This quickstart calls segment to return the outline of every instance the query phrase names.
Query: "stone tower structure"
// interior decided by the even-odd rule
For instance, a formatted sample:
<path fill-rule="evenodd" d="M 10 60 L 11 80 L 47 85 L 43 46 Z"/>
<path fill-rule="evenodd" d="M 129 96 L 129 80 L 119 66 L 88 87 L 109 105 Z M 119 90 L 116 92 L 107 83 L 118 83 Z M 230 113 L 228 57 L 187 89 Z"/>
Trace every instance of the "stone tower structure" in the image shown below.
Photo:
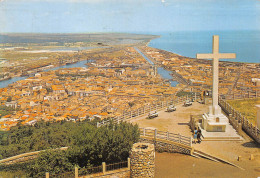
<path fill-rule="evenodd" d="M 130 154 L 131 164 L 130 162 L 131 167 L 130 170 L 130 174 L 131 178 L 153 178 L 155 175 L 155 149 L 153 144 L 145 143 L 135 143 L 133 146 L 133 147 Z"/>

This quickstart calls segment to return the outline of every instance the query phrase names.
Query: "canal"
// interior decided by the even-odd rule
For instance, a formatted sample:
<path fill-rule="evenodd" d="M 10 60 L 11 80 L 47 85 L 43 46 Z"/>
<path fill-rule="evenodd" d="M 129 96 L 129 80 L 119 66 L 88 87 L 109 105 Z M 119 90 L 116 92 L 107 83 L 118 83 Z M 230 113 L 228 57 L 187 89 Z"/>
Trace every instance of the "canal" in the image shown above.
<path fill-rule="evenodd" d="M 157 72 L 162 78 L 167 79 L 170 81 L 172 87 L 177 87 L 175 86 L 179 83 L 176 81 L 174 81 L 172 76 L 171 75 L 171 71 L 166 70 L 162 67 L 158 67 L 157 70 Z M 142 55 L 150 64 L 154 65 L 154 63 L 144 54 L 136 47 L 135 46 L 136 51 Z"/>
<path fill-rule="evenodd" d="M 44 70 L 42 71 L 47 71 L 56 70 L 62 68 L 69 68 L 84 67 L 89 67 L 86 65 L 84 65 L 88 62 L 92 62 L 89 60 L 82 60 L 84 61 L 80 61 L 76 63 L 70 64 L 65 65 L 56 67 L 54 68 Z M 27 76 L 23 76 L 21 77 L 14 77 L 10 79 L 2 81 L 0 81 L 0 88 L 3 88 L 8 86 L 8 85 L 13 83 L 17 81 L 23 80 L 29 77 Z"/>

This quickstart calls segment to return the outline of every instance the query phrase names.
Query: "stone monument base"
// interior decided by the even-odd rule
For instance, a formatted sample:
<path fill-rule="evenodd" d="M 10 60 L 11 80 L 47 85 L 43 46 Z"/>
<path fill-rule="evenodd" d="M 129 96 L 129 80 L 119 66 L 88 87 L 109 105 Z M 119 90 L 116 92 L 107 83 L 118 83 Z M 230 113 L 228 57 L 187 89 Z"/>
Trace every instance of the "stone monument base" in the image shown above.
<path fill-rule="evenodd" d="M 226 127 L 229 123 L 229 121 L 227 117 L 223 114 L 221 113 L 221 109 L 218 105 L 216 108 L 212 108 L 212 106 L 210 106 L 209 109 L 209 114 L 205 113 L 202 117 L 203 117 L 201 127 L 208 132 L 224 132 L 226 131 Z M 214 115 L 213 113 L 214 111 Z"/>
<path fill-rule="evenodd" d="M 241 136 L 239 136 L 237 132 L 229 122 L 229 120 L 222 112 L 221 114 L 221 109 L 218 105 L 216 108 L 212 108 L 212 106 L 210 106 L 210 113 L 206 114 L 208 113 L 203 114 L 202 123 L 200 124 L 199 125 L 202 131 L 202 136 L 203 134 L 204 138 L 203 140 L 213 141 L 214 140 L 230 140 L 243 140 Z"/>

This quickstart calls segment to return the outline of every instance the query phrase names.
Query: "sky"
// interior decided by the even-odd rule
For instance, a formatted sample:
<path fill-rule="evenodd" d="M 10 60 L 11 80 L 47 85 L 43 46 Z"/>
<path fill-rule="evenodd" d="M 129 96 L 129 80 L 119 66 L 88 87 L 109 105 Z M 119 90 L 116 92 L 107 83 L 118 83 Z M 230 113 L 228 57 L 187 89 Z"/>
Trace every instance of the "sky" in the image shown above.
<path fill-rule="evenodd" d="M 99 32 L 160 32 L 216 30 L 260 30 L 260 0 L 0 0 L 0 33 L 12 32 L 39 33 L 76 33 Z"/>

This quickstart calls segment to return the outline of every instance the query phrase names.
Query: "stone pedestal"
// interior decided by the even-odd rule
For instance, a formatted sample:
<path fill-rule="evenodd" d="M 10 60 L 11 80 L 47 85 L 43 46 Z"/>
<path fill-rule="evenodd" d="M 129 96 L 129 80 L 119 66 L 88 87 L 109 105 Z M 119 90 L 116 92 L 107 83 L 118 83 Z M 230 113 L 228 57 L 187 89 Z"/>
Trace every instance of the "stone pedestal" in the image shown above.
<path fill-rule="evenodd" d="M 145 143 L 135 143 L 131 151 L 130 156 L 131 161 L 130 174 L 131 178 L 153 178 L 155 174 L 155 149 L 153 144 Z"/>
<path fill-rule="evenodd" d="M 216 107 L 209 106 L 209 113 L 207 114 L 208 113 L 203 114 L 202 125 L 201 125 L 204 130 L 208 132 L 224 132 L 226 131 L 226 127 L 229 123 L 229 121 L 227 117 L 223 114 L 221 112 L 221 108 L 218 106 L 214 106 Z M 213 114 L 214 113 L 216 114 Z"/>

